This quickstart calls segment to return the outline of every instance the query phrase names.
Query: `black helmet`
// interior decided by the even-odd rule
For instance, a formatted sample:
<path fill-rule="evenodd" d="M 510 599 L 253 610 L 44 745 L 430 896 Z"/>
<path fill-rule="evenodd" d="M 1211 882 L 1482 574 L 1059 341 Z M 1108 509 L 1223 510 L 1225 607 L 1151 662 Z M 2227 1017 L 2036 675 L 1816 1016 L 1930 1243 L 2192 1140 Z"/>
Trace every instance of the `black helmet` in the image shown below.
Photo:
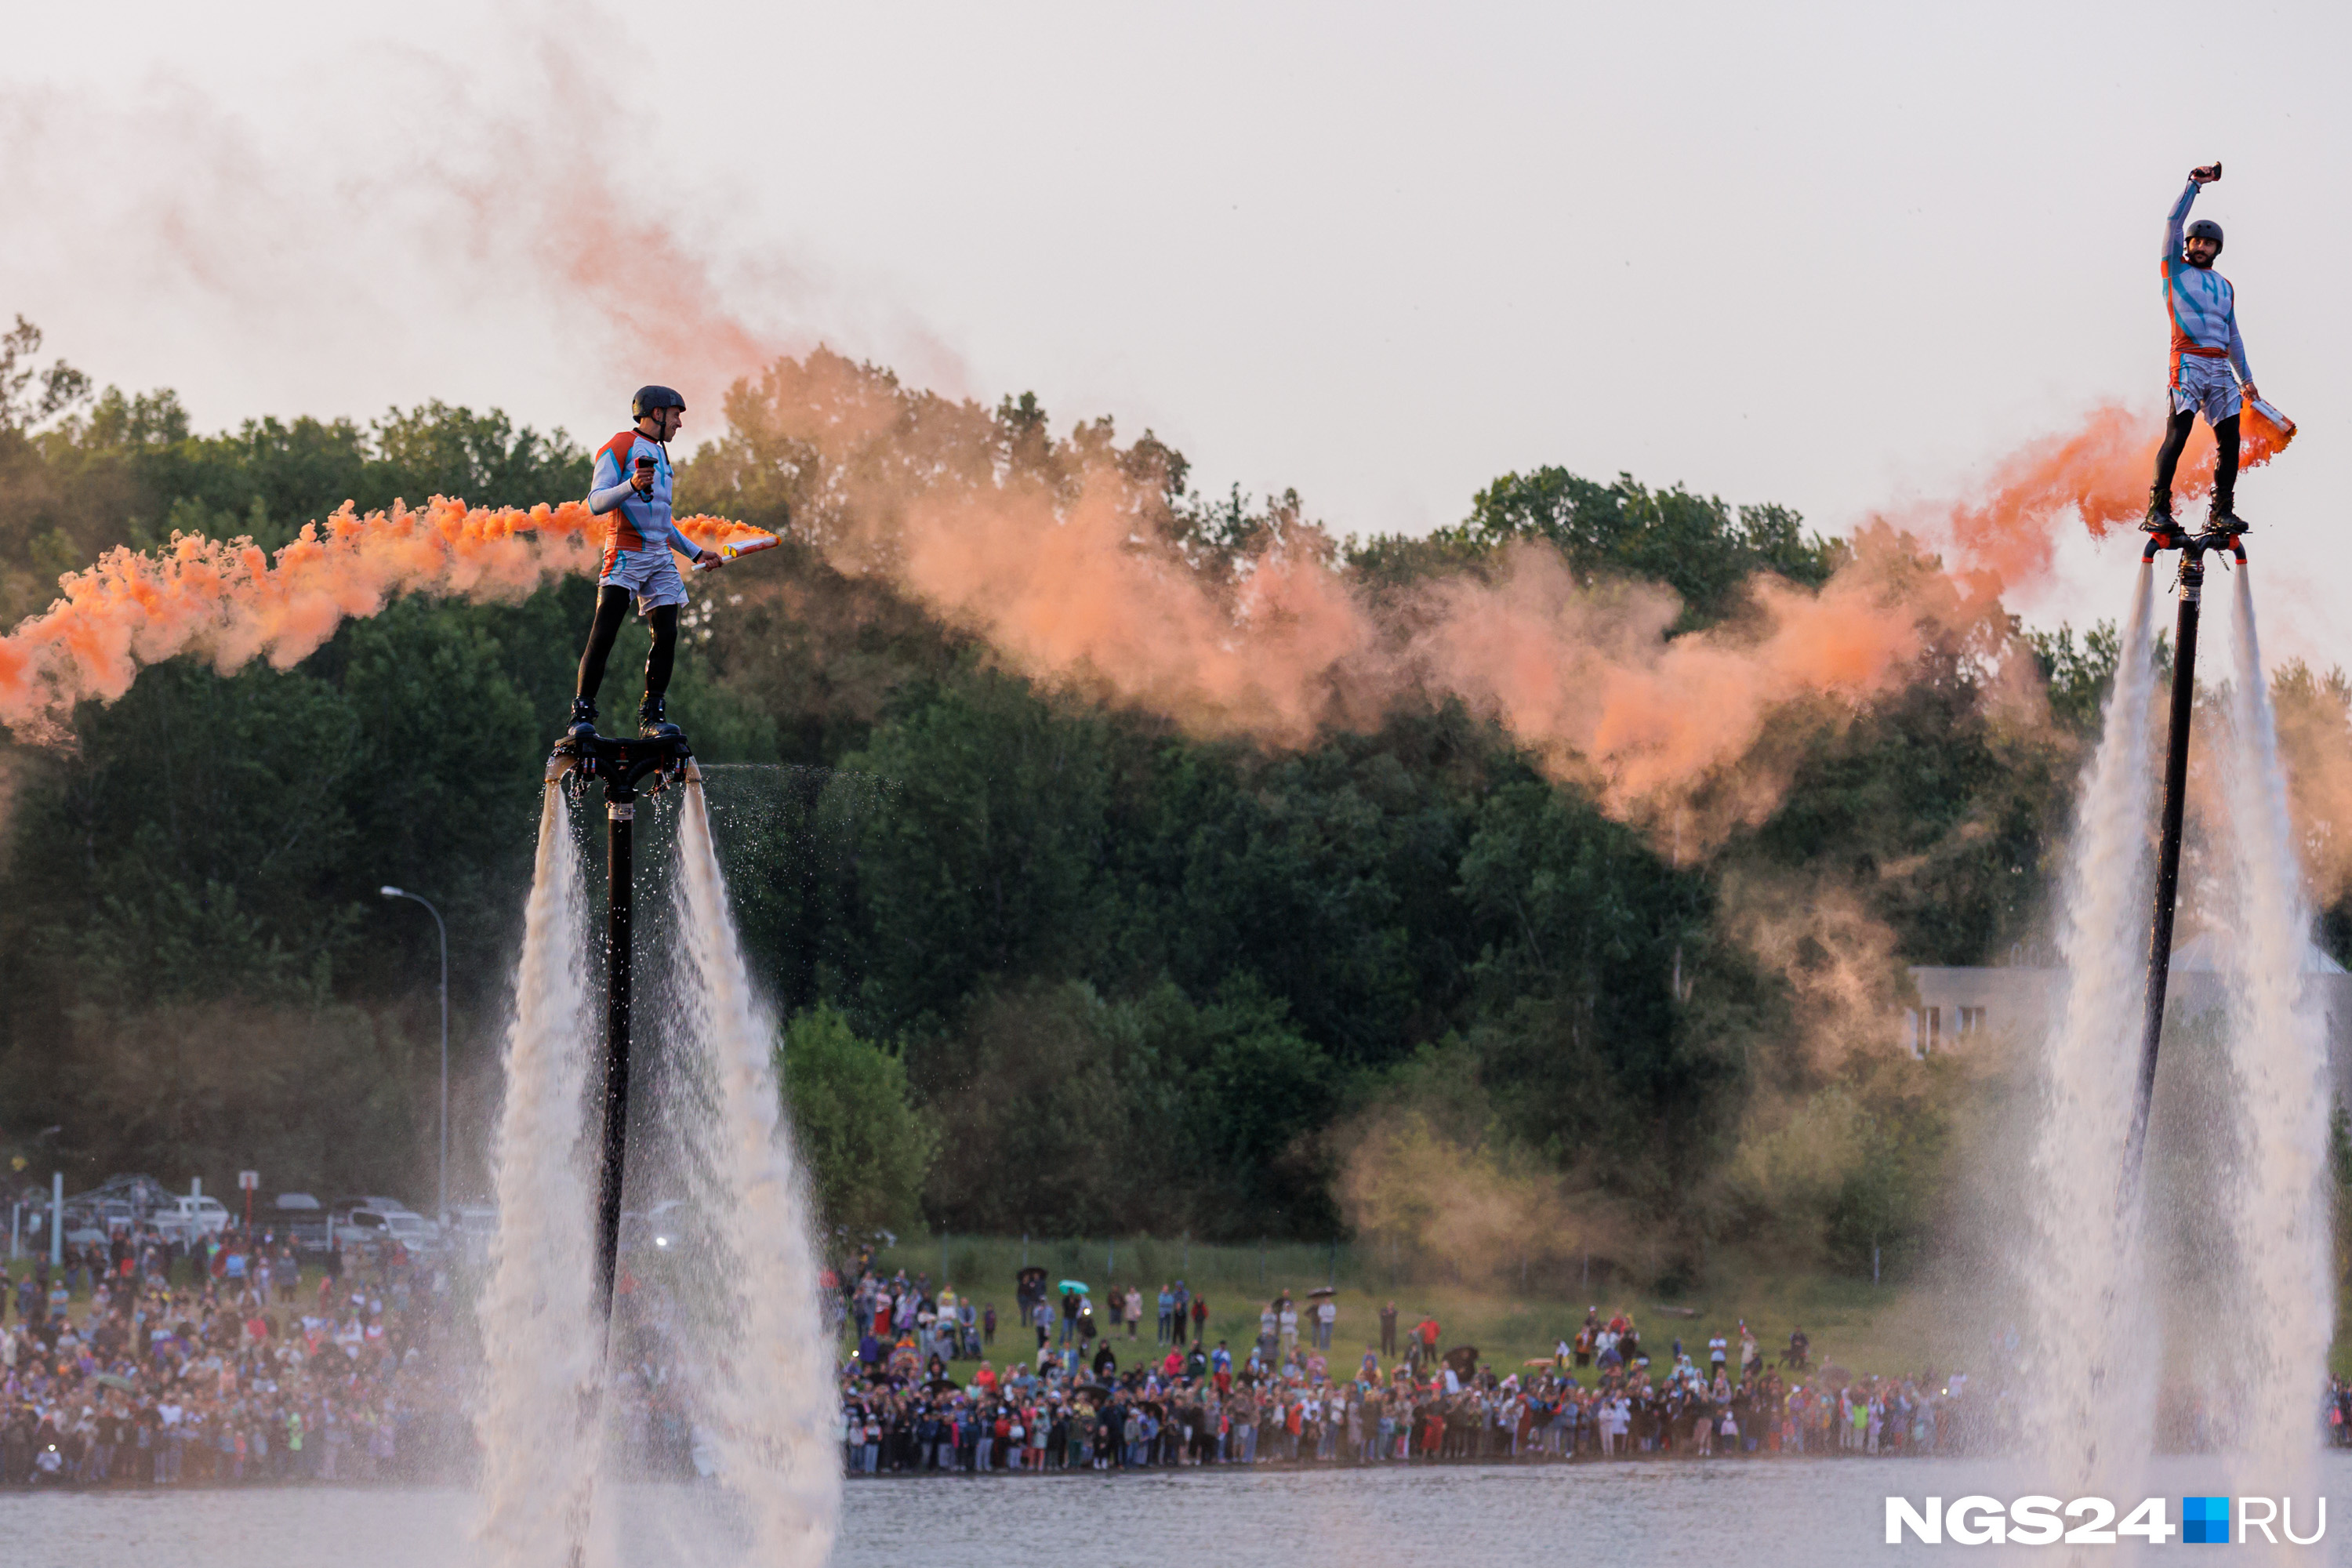
<path fill-rule="evenodd" d="M 632 401 L 632 418 L 640 419 L 656 411 L 670 408 L 683 409 L 687 406 L 682 395 L 673 389 L 659 384 L 648 384 L 637 390 Z"/>
<path fill-rule="evenodd" d="M 2203 238 L 2214 242 L 2216 257 L 2220 254 L 2223 242 L 2223 230 L 2219 224 L 2210 219 L 2199 219 L 2189 226 L 2185 233 L 2184 241 Z"/>

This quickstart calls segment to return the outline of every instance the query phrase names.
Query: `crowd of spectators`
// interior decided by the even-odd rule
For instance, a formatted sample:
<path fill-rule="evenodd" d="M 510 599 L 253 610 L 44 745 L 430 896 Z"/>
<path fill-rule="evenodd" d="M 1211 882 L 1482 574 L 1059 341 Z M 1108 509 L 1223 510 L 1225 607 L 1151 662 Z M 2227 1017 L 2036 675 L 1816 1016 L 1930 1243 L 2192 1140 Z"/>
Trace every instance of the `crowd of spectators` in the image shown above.
<path fill-rule="evenodd" d="M 1656 1346 L 1626 1314 L 1594 1311 L 1547 1357 L 1497 1369 L 1426 1315 L 1408 1322 L 1390 1301 L 1359 1360 L 1334 1352 L 1338 1311 L 1328 1291 L 1262 1302 L 1255 1341 L 1208 1343 L 1209 1303 L 1181 1283 L 1093 1294 L 1025 1280 L 1011 1313 L 916 1278 L 862 1269 L 831 1297 L 856 1345 L 842 1364 L 840 1442 L 848 1474 L 1102 1470 L 1211 1465 L 1353 1466 L 1675 1457 L 1883 1456 L 1990 1452 L 2016 1437 L 2014 1401 L 1958 1373 L 1886 1378 L 1814 1366 L 1801 1329 L 1769 1367 L 1748 1325 Z M 337 1251 L 306 1272 L 284 1238 L 232 1230 L 189 1246 L 142 1237 L 0 1270 L 0 1485 L 134 1488 L 463 1479 L 477 1462 L 448 1274 L 391 1247 L 354 1263 Z M 625 1293 L 614 1411 L 624 1454 L 644 1476 L 696 1474 L 692 1414 L 669 1397 L 657 1304 Z M 2323 1417 L 2331 1442 L 2352 1445 L 2352 1385 L 2332 1381 Z M 2169 1423 L 2191 1448 L 2212 1439 L 2194 1416 Z"/>
<path fill-rule="evenodd" d="M 2002 1443 L 2015 1418 L 2007 1398 L 1972 1390 L 1965 1374 L 1883 1378 L 1814 1368 L 1801 1329 L 1770 1368 L 1746 1323 L 1687 1350 L 1678 1338 L 1653 1357 L 1630 1316 L 1594 1311 L 1549 1357 L 1497 1370 L 1469 1346 L 1447 1346 L 1434 1317 L 1403 1325 L 1393 1301 L 1381 1310 L 1380 1336 L 1352 1365 L 1333 1360 L 1337 1310 L 1330 1292 L 1277 1296 L 1260 1307 L 1257 1337 L 1241 1348 L 1203 1342 L 1209 1307 L 1180 1281 L 1160 1288 L 1155 1321 L 1141 1286 L 1109 1290 L 1100 1306 L 1081 1288 L 1024 1290 L 1013 1313 L 1024 1331 L 998 1358 L 996 1310 L 903 1273 L 886 1280 L 864 1270 L 844 1294 L 857 1343 L 842 1368 L 844 1464 L 849 1474 L 1075 1470 L 1205 1465 L 1372 1465 L 1458 1461 L 1601 1459 L 1634 1456 L 1892 1455 L 1980 1451 Z M 1147 1321 L 1158 1323 L 1149 1350 L 1141 1342 Z"/>
<path fill-rule="evenodd" d="M 447 1276 L 415 1265 L 396 1244 L 350 1268 L 341 1249 L 328 1253 L 310 1285 L 287 1237 L 235 1227 L 187 1245 L 147 1233 L 67 1249 L 62 1265 L 21 1260 L 0 1270 L 0 1485 L 158 1487 L 275 1481 L 440 1479 L 452 1463 L 470 1461 L 457 1381 L 447 1349 Z"/>

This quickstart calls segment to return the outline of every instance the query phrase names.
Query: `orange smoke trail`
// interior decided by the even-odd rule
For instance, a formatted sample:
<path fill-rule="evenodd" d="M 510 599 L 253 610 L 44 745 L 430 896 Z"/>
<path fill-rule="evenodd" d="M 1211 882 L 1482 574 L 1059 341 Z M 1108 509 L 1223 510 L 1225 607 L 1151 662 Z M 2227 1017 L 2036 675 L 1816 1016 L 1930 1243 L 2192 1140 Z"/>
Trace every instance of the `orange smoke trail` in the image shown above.
<path fill-rule="evenodd" d="M 1774 712 L 1802 696 L 1827 695 L 1858 702 L 1902 684 L 1925 646 L 1934 617 L 1879 568 L 1885 552 L 1872 549 L 1815 593 L 1765 576 L 1750 584 L 1754 615 L 1736 625 L 1667 638 L 1681 606 L 1672 593 L 1643 584 L 1605 596 L 1578 585 L 1555 551 L 1515 546 L 1492 586 L 1457 578 L 1432 590 L 1440 614 L 1416 649 L 1433 684 L 1495 714 L 1556 773 L 1590 771 L 1604 806 L 1622 817 L 1687 790 L 1753 752 Z"/>
<path fill-rule="evenodd" d="M 1766 576 L 1750 584 L 1747 614 L 1706 632 L 1669 637 L 1681 605 L 1661 585 L 1580 584 L 1549 545 L 1518 545 L 1487 576 L 1455 574 L 1409 592 L 1398 611 L 1376 610 L 1357 579 L 1327 558 L 1318 534 L 1288 538 L 1223 574 L 1202 570 L 1169 539 L 1158 471 L 1089 426 L 1005 462 L 1005 430 L 981 410 L 906 389 L 885 373 L 824 353 L 778 363 L 730 398 L 730 436 L 686 482 L 782 503 L 797 533 L 846 573 L 884 575 L 948 624 L 980 637 L 1010 666 L 1040 684 L 1167 716 L 1192 732 L 1293 747 L 1331 726 L 1369 727 L 1406 699 L 1456 698 L 1496 719 L 1557 777 L 1589 780 L 1612 813 L 1648 820 L 1739 766 L 1765 738 L 1774 714 L 1800 698 L 1832 698 L 1826 720 L 1901 685 L 1932 638 L 1969 629 L 1992 601 L 1921 566 L 1893 530 L 1866 529 L 1848 566 L 1818 593 Z M 1701 837 L 1767 814 L 1780 791 L 1769 770 L 1754 770 L 1697 827 Z"/>
<path fill-rule="evenodd" d="M 185 653 L 201 653 L 226 674 L 259 657 L 282 670 L 321 647 L 345 618 L 372 616 L 400 593 L 420 592 L 488 600 L 520 600 L 551 577 L 590 571 L 596 565 L 606 524 L 582 503 L 478 510 L 436 495 L 424 507 L 356 515 L 349 504 L 323 521 L 309 525 L 272 560 L 248 540 L 217 541 L 183 533 L 155 555 L 115 548 L 89 568 L 61 578 L 62 597 L 0 638 L 0 721 L 26 739 L 53 735 L 77 701 L 115 700 L 128 690 L 141 667 Z M 769 537 L 761 531 L 715 518 L 689 517 L 680 528 L 706 549 Z"/>
<path fill-rule="evenodd" d="M 1008 661 L 1047 684 L 1082 684 L 1127 704 L 1170 715 L 1201 734 L 1242 734 L 1284 746 L 1307 743 L 1328 716 L 1329 677 L 1343 664 L 1369 654 L 1380 631 L 1339 577 L 1314 563 L 1265 558 L 1229 598 L 1169 552 L 1135 547 L 1134 490 L 1122 475 L 1099 469 L 1087 475 L 1079 500 L 1064 513 L 1041 495 L 921 499 L 906 510 L 894 572 L 898 583 L 951 620 L 979 633 Z"/>
<path fill-rule="evenodd" d="M 2058 528 L 2071 510 L 2097 539 L 2119 524 L 2136 525 L 2147 510 L 2163 431 L 2161 411 L 2136 412 L 2110 404 L 2094 410 L 2074 432 L 2031 444 L 1995 465 L 1980 499 L 1951 505 L 1942 521 L 1963 566 L 2011 586 L 2026 584 L 2049 570 Z M 2249 403 L 2242 424 L 2242 472 L 2263 466 L 2284 448 L 2294 431 L 2291 421 L 2282 427 Z M 2211 432 L 2200 422 L 2185 452 L 2176 479 L 2176 492 L 2192 497 L 2210 491 L 2217 456 Z"/>

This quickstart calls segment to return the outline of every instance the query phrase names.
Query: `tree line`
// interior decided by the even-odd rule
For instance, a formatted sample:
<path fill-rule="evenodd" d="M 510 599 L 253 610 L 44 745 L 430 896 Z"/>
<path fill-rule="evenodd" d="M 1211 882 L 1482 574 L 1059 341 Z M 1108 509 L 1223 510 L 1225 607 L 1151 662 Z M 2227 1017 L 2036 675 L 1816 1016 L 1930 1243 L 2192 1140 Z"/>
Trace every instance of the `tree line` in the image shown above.
<path fill-rule="evenodd" d="M 1543 772 L 1491 721 L 1434 700 L 1292 751 L 1194 739 L 1163 721 L 1035 687 L 876 577 L 843 575 L 810 541 L 826 505 L 806 454 L 765 426 L 760 383 L 730 397 L 726 434 L 680 468 L 680 503 L 775 529 L 787 542 L 700 595 L 671 705 L 710 776 L 747 948 L 783 1020 L 779 1054 L 829 1222 L 982 1231 L 1320 1237 L 1387 1221 L 1363 1184 L 1407 1124 L 1514 1193 L 1621 1222 L 1582 1237 L 1655 1273 L 1694 1268 L 1728 1237 L 1763 1238 L 1847 1265 L 1936 1223 L 1936 1174 L 1958 1112 L 1931 1068 L 1882 1052 L 1822 1058 L 1815 980 L 1847 953 L 1759 943 L 1738 889 L 1829 878 L 1908 963 L 1980 963 L 2037 932 L 2072 782 L 2115 658 L 2111 635 L 2013 637 L 2048 700 L 2029 720 L 1988 699 L 1982 650 L 1931 647 L 1898 694 L 1808 731 L 1776 808 L 1704 854 L 1674 855 Z M 574 580 L 508 605 L 404 598 L 287 671 L 173 660 L 73 717 L 68 745 L 11 747 L 0 901 L 0 1143 L 28 1174 L 61 1160 L 74 1183 L 132 1168 L 219 1187 L 255 1164 L 271 1186 L 429 1192 L 436 968 L 423 912 L 376 896 L 386 882 L 431 896 L 449 920 L 459 1192 L 480 1191 L 543 756 L 564 712 L 592 588 Z M 31 371 L 21 327 L 0 382 L 0 614 L 38 610 L 55 577 L 115 543 L 152 548 L 178 530 L 283 543 L 307 518 L 435 493 L 519 505 L 584 492 L 583 444 L 439 403 L 358 422 L 261 418 L 205 435 L 169 392 L 131 395 Z M 1341 567 L 1374 597 L 1440 572 L 1480 571 L 1514 541 L 1549 541 L 1580 574 L 1656 578 L 1682 595 L 1685 631 L 1736 615 L 1756 572 L 1818 584 L 1843 557 L 1790 510 L 1547 469 L 1497 478 L 1454 529 L 1332 545 Z M 1212 577 L 1301 522 L 1297 500 L 1194 494 L 1182 457 L 1147 437 L 1122 450 L 1162 486 L 1167 542 Z M 1108 421 L 1055 435 L 1033 398 L 949 411 L 996 447 L 995 471 L 1052 470 Z M 1832 1119 L 1855 1152 L 1811 1184 L 1759 1176 L 1778 1106 Z M 886 371 L 825 366 L 929 418 Z M 1440 1215 L 1407 1240 L 1437 1246 Z"/>

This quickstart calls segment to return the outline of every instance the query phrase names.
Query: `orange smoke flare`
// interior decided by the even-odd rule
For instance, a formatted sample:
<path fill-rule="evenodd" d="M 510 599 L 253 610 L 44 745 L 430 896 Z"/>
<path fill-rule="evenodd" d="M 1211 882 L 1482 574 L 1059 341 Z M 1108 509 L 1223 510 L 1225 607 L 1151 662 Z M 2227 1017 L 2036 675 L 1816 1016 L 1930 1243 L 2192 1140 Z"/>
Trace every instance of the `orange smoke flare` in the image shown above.
<path fill-rule="evenodd" d="M 1749 586 L 1753 613 L 1738 623 L 1667 638 L 1681 606 L 1674 594 L 1649 584 L 1627 584 L 1605 595 L 1578 585 L 1556 552 L 1517 545 L 1493 585 L 1456 579 L 1433 590 L 1439 614 L 1415 649 L 1433 684 L 1495 714 L 1556 773 L 1592 774 L 1603 807 L 1621 816 L 1645 815 L 1660 799 L 1679 796 L 1751 753 L 1775 712 L 1799 698 L 1826 694 L 1854 703 L 1893 689 L 1907 678 L 1934 621 L 1916 593 L 1899 591 L 1877 565 L 1884 552 L 1868 551 L 1816 593 L 1761 575 Z"/>
<path fill-rule="evenodd" d="M 2032 443 L 1995 466 L 1982 499 L 1949 506 L 1943 522 L 1963 568 L 1990 574 L 2000 585 L 2018 585 L 2042 574 L 2050 566 L 2057 529 L 2071 510 L 2097 539 L 2118 524 L 2137 524 L 2147 507 L 2163 427 L 2162 415 L 2109 405 L 2095 409 L 2073 433 Z M 2242 413 L 2241 471 L 2261 467 L 2284 449 L 2295 432 L 2294 423 L 2266 405 L 2249 401 Z M 2217 452 L 2210 432 L 2200 423 L 2183 456 L 2175 488 L 2193 496 L 2210 490 Z"/>
<path fill-rule="evenodd" d="M 2255 399 L 2247 399 L 2242 409 L 2241 469 L 2262 466 L 2287 447 L 2298 430 L 2295 423 L 2271 405 Z"/>
<path fill-rule="evenodd" d="M 1370 649 L 1379 631 L 1344 582 L 1317 563 L 1262 558 L 1230 600 L 1172 554 L 1136 547 L 1132 488 L 1115 471 L 1090 472 L 1078 500 L 1063 515 L 1046 498 L 1018 493 L 919 499 L 905 511 L 892 574 L 950 620 L 978 632 L 1011 663 L 1046 684 L 1078 685 L 1121 702 L 1169 715 L 1200 734 L 1240 734 L 1286 746 L 1309 742 L 1327 715 L 1329 676 L 1340 664 Z"/>
<path fill-rule="evenodd" d="M 597 564 L 605 523 L 579 501 L 528 509 L 468 509 L 464 502 L 436 496 L 425 507 L 357 515 L 350 505 L 304 530 L 272 560 L 247 539 L 219 541 L 182 533 L 155 555 L 117 547 L 88 569 L 60 578 L 62 597 L 0 638 L 0 722 L 30 738 L 53 733 L 75 704 L 88 698 L 111 701 L 128 690 L 141 667 L 185 653 L 203 654 L 224 674 L 261 657 L 283 670 L 319 648 L 345 618 L 371 616 L 399 594 L 418 592 L 488 600 L 520 600 L 551 577 L 590 571 Z M 678 527 L 703 548 L 741 547 L 772 538 L 764 531 L 721 519 L 696 516 L 682 520 Z"/>

